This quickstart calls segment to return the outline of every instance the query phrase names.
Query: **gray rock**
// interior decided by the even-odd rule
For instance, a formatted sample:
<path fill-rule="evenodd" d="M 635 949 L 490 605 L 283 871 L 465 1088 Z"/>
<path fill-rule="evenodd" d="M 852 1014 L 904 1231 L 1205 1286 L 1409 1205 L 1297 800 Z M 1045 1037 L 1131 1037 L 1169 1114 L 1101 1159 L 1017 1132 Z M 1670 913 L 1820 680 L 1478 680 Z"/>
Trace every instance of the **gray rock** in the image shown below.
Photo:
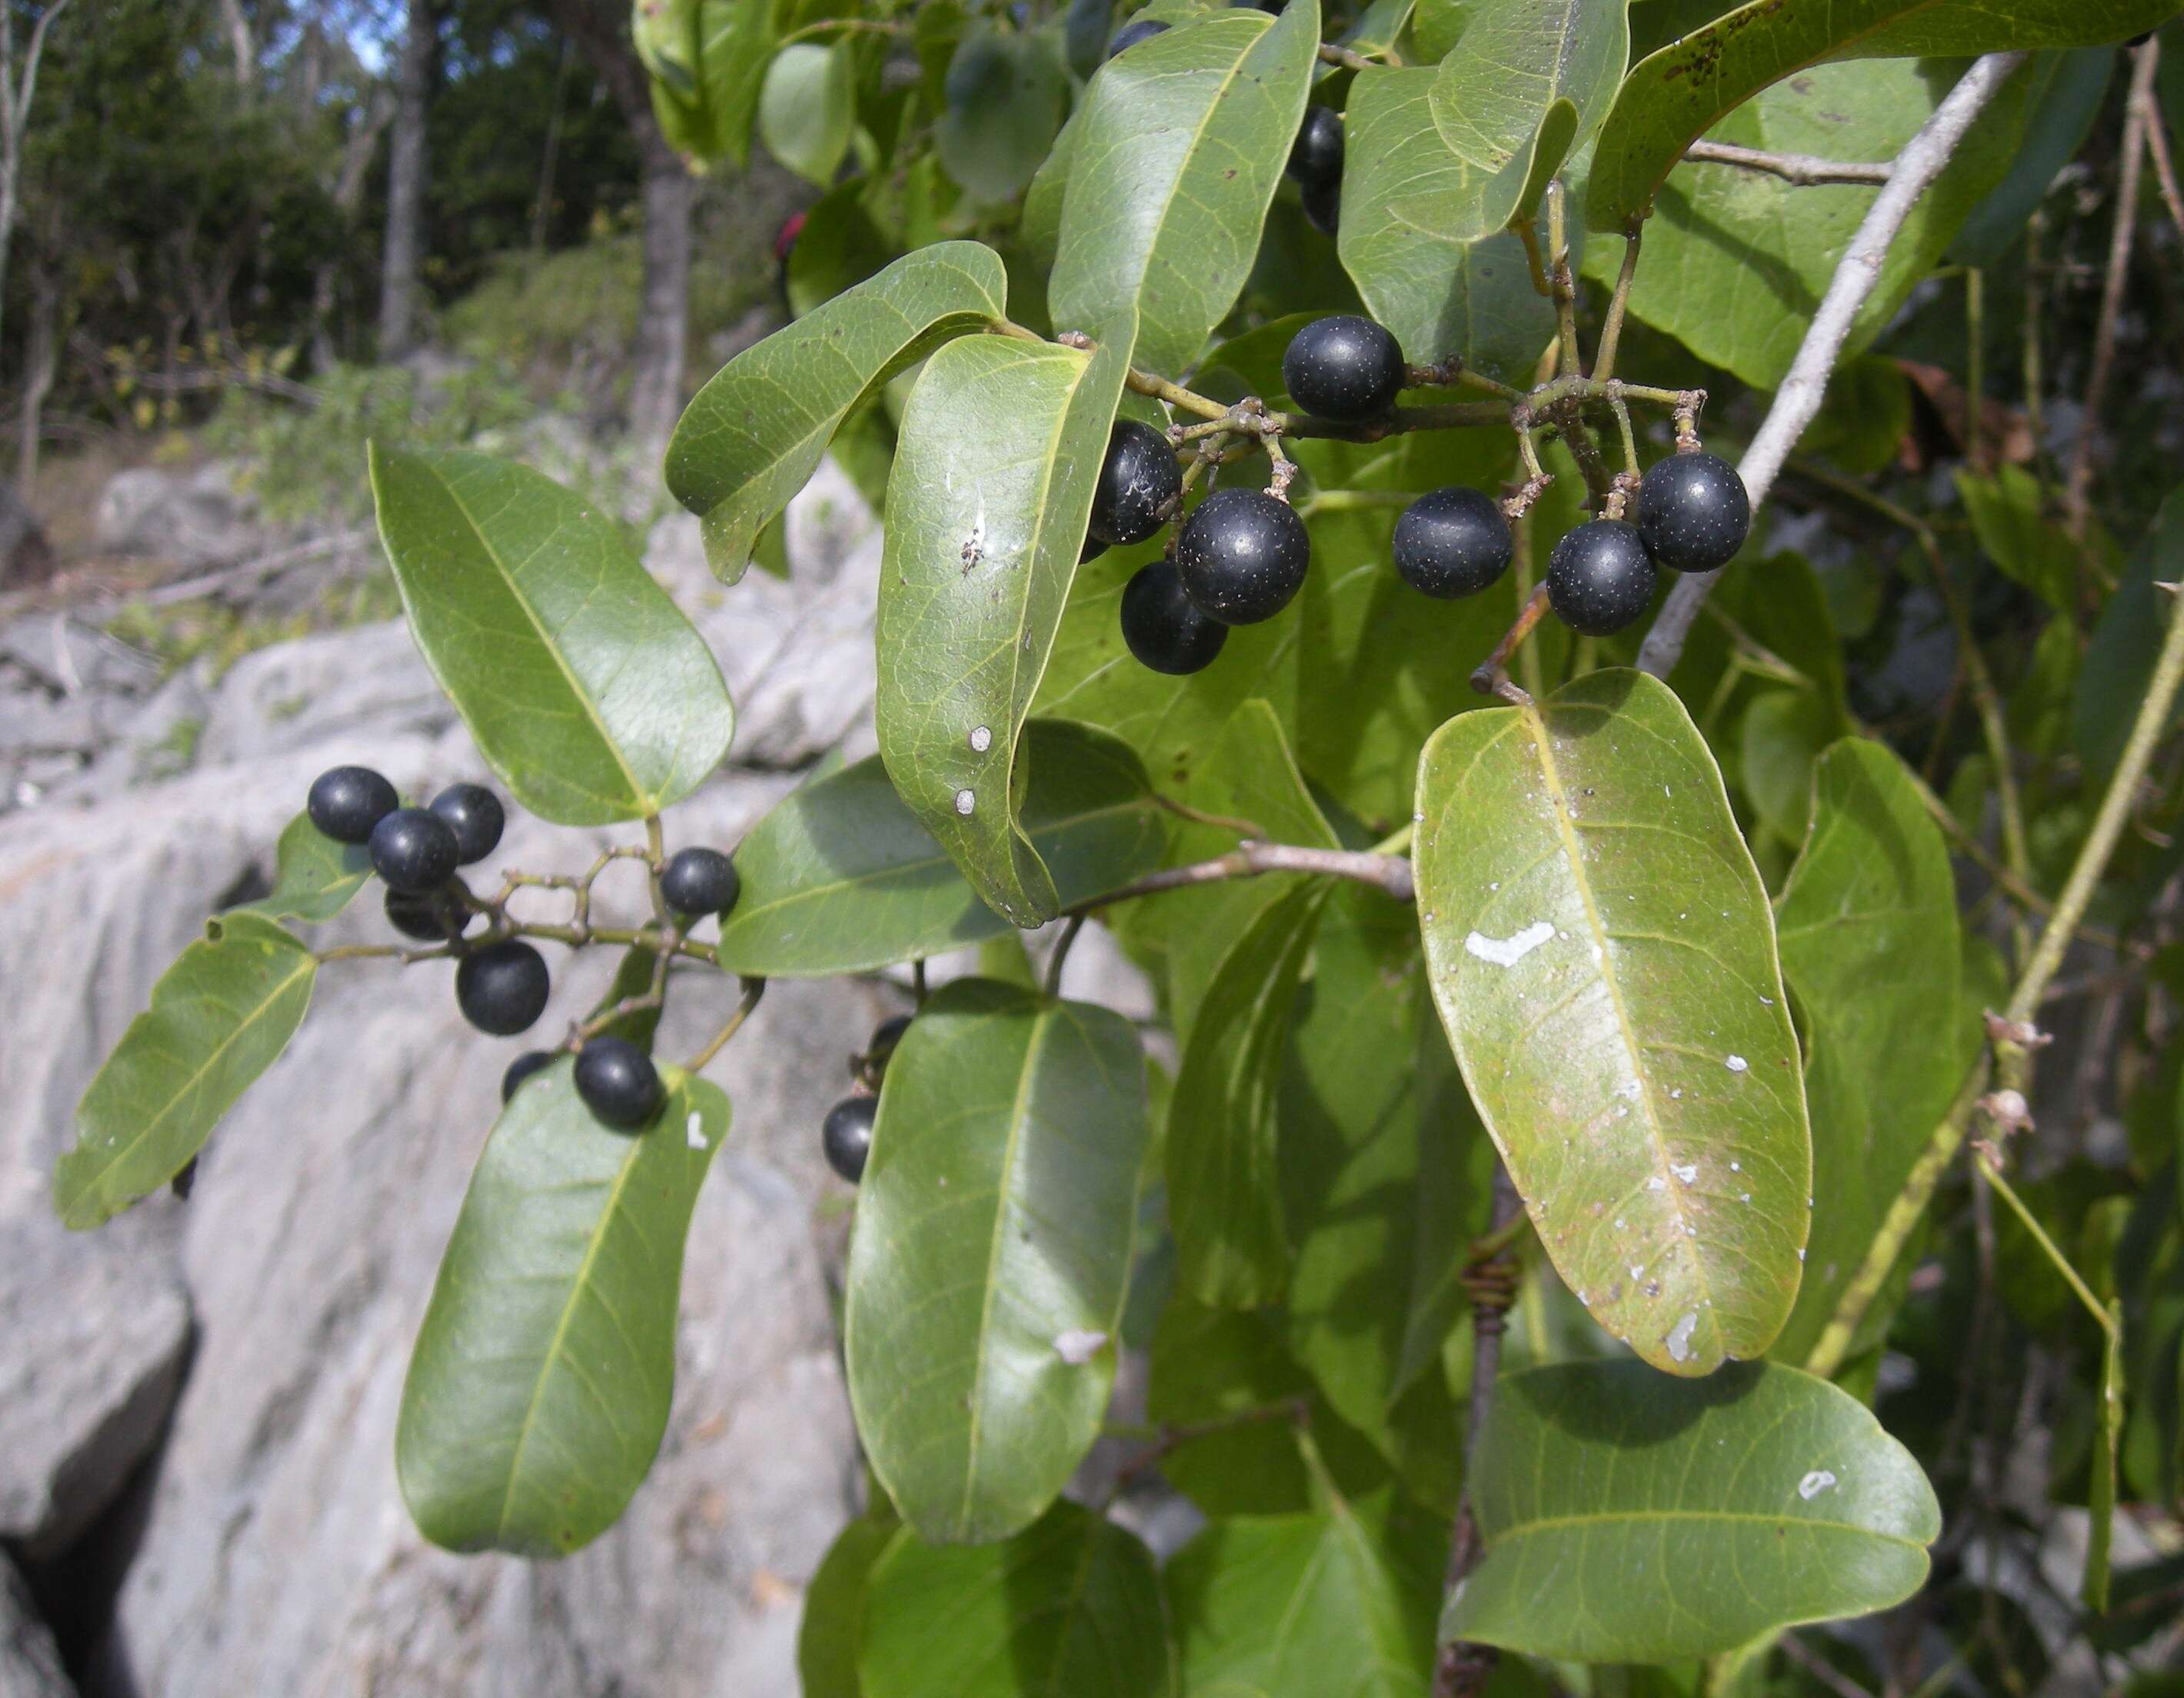
<path fill-rule="evenodd" d="M 8 1698 L 75 1698 L 75 1690 L 64 1673 L 52 1636 L 36 1614 L 32 1601 L 20 1578 L 4 1555 L 0 1555 L 0 1694 Z"/>
<path fill-rule="evenodd" d="M 59 1555 L 111 1504 L 133 1469 L 152 1450 L 179 1387 L 189 1339 L 189 1311 L 166 1233 L 156 1220 L 129 1221 L 100 1239 L 66 1232 L 40 1200 L 20 1203 L 0 1225 L 0 1335 L 9 1342 L 0 1359 L 0 1534 L 36 1562 Z"/>
<path fill-rule="evenodd" d="M 259 650 L 231 669 L 211 699 L 197 757 L 203 766 L 256 761 L 312 748 L 337 738 L 360 742 L 410 735 L 436 736 L 455 722 L 456 712 L 432 676 L 403 621 L 321 634 Z"/>
<path fill-rule="evenodd" d="M 226 462 L 214 462 L 191 471 L 177 472 L 148 466 L 116 473 L 101 493 L 94 515 L 97 546 L 111 553 L 148 556 L 192 566 L 243 560 L 264 541 L 248 514 L 249 504 L 236 487 L 236 467 Z"/>

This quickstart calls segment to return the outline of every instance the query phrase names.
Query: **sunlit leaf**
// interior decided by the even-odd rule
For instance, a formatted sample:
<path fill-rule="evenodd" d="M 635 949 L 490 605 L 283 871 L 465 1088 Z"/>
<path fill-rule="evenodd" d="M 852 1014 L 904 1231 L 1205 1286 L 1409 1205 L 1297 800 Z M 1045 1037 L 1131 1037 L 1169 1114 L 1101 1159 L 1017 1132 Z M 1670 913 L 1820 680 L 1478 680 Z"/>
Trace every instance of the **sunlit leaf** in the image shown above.
<path fill-rule="evenodd" d="M 758 132 L 769 153 L 791 170 L 823 189 L 829 187 L 847 152 L 855 120 L 854 65 L 846 40 L 825 47 L 809 42 L 794 43 L 781 49 L 766 71 L 758 104 Z"/>
<path fill-rule="evenodd" d="M 299 813 L 284 827 L 278 843 L 273 888 L 267 896 L 240 905 L 239 910 L 275 919 L 291 918 L 314 924 L 331 920 L 344 910 L 373 875 L 370 859 L 364 847 L 337 842 L 317 830 L 306 813 Z"/>

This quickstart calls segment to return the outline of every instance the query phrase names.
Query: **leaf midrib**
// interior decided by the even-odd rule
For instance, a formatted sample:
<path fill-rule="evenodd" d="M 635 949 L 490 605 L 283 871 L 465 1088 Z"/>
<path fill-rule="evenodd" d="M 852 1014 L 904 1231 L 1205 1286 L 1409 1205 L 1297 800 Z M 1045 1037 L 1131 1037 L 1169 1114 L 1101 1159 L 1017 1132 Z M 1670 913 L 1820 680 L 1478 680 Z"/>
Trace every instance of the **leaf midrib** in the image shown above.
<path fill-rule="evenodd" d="M 1570 1514 L 1541 1517 L 1481 1535 L 1485 1549 L 1490 1551 L 1531 1535 L 1598 1527 L 1634 1527 L 1658 1523 L 1698 1523 L 1786 1528 L 1847 1534 L 1892 1544 L 1923 1554 L 1928 1550 L 1925 1543 L 1867 1525 L 1800 1515 L 1741 1511 L 1646 1509 Z"/>

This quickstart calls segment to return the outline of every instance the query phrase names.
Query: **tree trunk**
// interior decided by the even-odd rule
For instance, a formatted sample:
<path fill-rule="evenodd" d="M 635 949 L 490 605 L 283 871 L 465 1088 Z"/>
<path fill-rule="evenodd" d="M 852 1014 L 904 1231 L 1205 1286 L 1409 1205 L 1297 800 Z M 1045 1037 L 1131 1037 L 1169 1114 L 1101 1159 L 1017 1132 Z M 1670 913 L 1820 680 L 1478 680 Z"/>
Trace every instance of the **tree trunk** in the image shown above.
<path fill-rule="evenodd" d="M 60 293 L 58 280 L 47 266 L 37 264 L 31 268 L 31 312 L 24 387 L 20 420 L 16 484 L 25 506 L 33 506 L 40 453 L 43 405 L 52 388 L 55 373 L 58 320 Z"/>
<path fill-rule="evenodd" d="M 238 81 L 244 88 L 253 86 L 255 77 L 255 45 L 250 22 L 242 9 L 240 0 L 220 0 L 220 12 L 224 26 L 228 35 Z"/>
<path fill-rule="evenodd" d="M 379 356 L 383 361 L 400 359 L 415 347 L 422 250 L 423 203 L 426 170 L 426 116 L 435 36 L 434 10 L 430 0 L 409 0 L 405 35 L 399 66 L 397 103 L 392 130 L 387 209 L 378 332 Z"/>
<path fill-rule="evenodd" d="M 629 409 L 631 431 L 638 439 L 664 446 L 679 415 L 687 354 L 692 249 L 692 213 L 695 184 L 680 159 L 662 141 L 649 149 L 644 186 L 643 287 L 633 350 Z"/>

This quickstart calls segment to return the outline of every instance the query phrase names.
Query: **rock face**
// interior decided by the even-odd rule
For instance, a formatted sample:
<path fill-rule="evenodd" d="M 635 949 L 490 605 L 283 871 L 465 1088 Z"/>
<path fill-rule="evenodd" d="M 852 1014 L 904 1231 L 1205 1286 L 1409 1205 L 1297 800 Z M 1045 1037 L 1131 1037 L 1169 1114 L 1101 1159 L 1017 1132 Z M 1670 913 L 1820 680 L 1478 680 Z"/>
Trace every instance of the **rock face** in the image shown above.
<path fill-rule="evenodd" d="M 0 1693 L 9 1698 L 75 1698 L 75 1690 L 64 1673 L 53 1637 L 37 1617 L 24 1582 L 4 1556 L 0 1556 Z"/>
<path fill-rule="evenodd" d="M 0 1532 L 35 1566 L 109 1539 L 123 1572 L 103 1632 L 70 1649 L 86 1695 L 172 1698 L 261 1694 L 789 1694 L 802 1588 L 861 1489 L 828 1299 L 829 1235 L 815 1231 L 815 1205 L 829 1189 L 816 1131 L 872 1025 L 900 1005 L 878 984 L 775 985 L 751 1023 L 707 1070 L 734 1104 L 734 1128 L 700 1200 L 687 1253 L 675 1411 L 658 1463 L 622 1523 L 587 1550 L 555 1565 L 446 1555 L 423 1545 L 399 1502 L 393 1439 L 409 1351 L 474 1161 L 496 1114 L 498 1077 L 524 1040 L 487 1040 L 459 1022 L 448 963 L 329 966 L 298 1040 L 214 1133 L 187 1200 L 153 1198 L 99 1233 L 71 1237 L 53 1221 L 46 1185 L 85 1083 L 207 913 L 270 872 L 274 840 L 320 770 L 367 760 L 412 793 L 487 773 L 398 626 L 312 638 L 255 654 L 207 691 L 197 770 L 146 787 L 110 743 L 73 788 L 0 818 L 0 982 L 39 990 L 17 999 L 0 1072 Z M 836 479 L 791 529 L 799 577 L 719 590 L 697 561 L 694 533 L 665 527 L 655 558 L 729 670 L 742 721 L 733 766 L 667 817 L 669 842 L 731 843 L 795 781 L 780 771 L 840 743 L 870 748 L 870 625 L 878 546 L 870 516 Z M 578 867 L 619 833 L 562 831 L 517 815 L 493 866 Z M 672 1003 L 658 1047 L 671 1058 L 694 1053 L 734 1000 L 733 983 L 697 976 Z M 556 1031 L 599 995 L 612 960 L 553 952 L 556 995 L 538 1031 Z M 317 934 L 326 943 L 385 938 L 371 896 Z M 0 1600 L 0 1693 L 45 1694 L 5 1661 L 14 1629 Z M 631 911 L 640 891 L 606 879 L 594 916 Z M 98 1519 L 134 1473 L 123 1511 Z"/>
<path fill-rule="evenodd" d="M 101 495 L 94 518 L 97 546 L 111 553 L 152 556 L 186 565 L 205 565 L 241 559 L 262 539 L 251 521 L 248 502 L 237 492 L 235 465 L 227 462 L 214 462 L 186 473 L 147 466 L 123 471 L 109 480 Z"/>

